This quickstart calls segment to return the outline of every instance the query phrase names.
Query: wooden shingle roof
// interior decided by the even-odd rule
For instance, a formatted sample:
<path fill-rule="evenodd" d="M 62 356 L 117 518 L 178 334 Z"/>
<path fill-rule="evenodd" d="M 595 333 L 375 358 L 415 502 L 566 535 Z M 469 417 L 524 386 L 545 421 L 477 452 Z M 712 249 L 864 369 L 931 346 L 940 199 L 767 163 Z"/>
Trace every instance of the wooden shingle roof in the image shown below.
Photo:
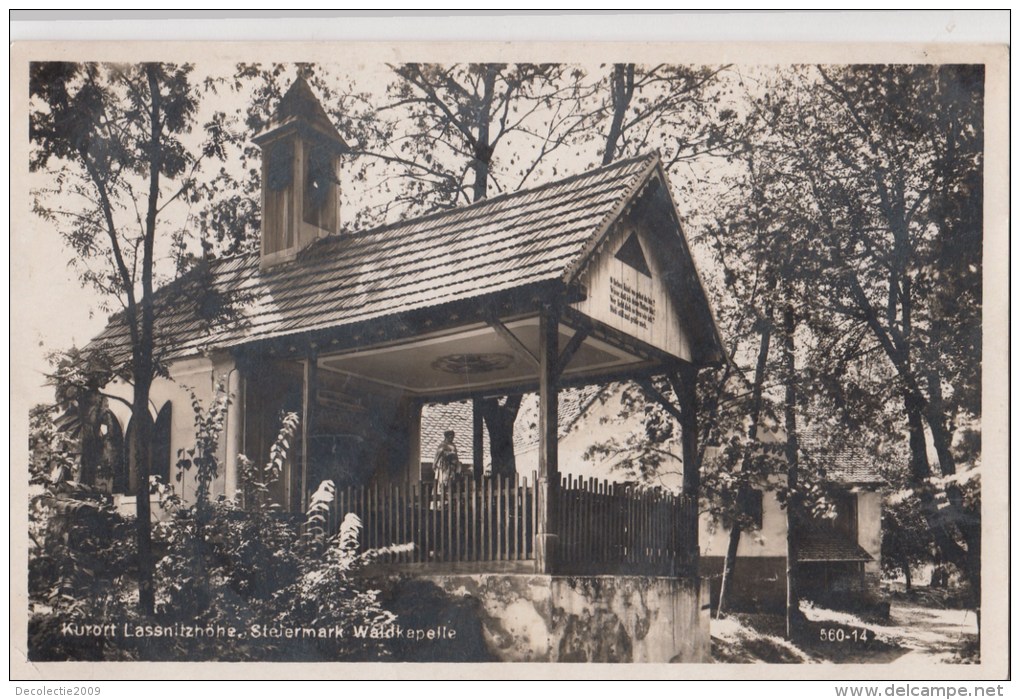
<path fill-rule="evenodd" d="M 873 557 L 866 552 L 861 546 L 843 534 L 824 528 L 805 529 L 799 538 L 797 560 L 801 562 L 863 562 L 872 561 Z"/>
<path fill-rule="evenodd" d="M 203 324 L 197 283 L 188 277 L 171 286 L 181 293 L 157 292 L 157 342 L 165 359 L 195 355 L 207 348 L 228 347 L 255 341 L 344 326 L 555 281 L 568 282 L 614 220 L 641 189 L 658 166 L 658 156 L 651 154 L 625 160 L 545 185 L 444 212 L 356 233 L 347 232 L 317 240 L 290 262 L 260 270 L 257 252 L 212 261 L 200 283 L 225 298 L 243 301 L 234 323 Z M 96 341 L 115 353 L 129 353 L 127 326 L 116 316 Z"/>
<path fill-rule="evenodd" d="M 874 458 L 860 451 L 854 452 L 846 451 L 828 458 L 825 470 L 827 478 L 835 482 L 848 485 L 871 485 L 876 486 L 885 484 L 886 482 L 874 460 Z"/>
<path fill-rule="evenodd" d="M 471 401 L 456 401 L 451 403 L 428 405 L 423 408 L 421 419 L 421 461 L 432 462 L 435 451 L 444 438 L 445 431 L 452 429 L 455 433 L 454 443 L 457 447 L 459 459 L 463 462 L 471 462 L 473 452 L 473 409 Z"/>
<path fill-rule="evenodd" d="M 318 141 L 320 146 L 323 140 L 336 146 L 343 150 L 347 150 L 347 145 L 305 79 L 299 76 L 283 96 L 265 130 L 253 138 L 254 143 L 262 145 L 276 135 L 291 128 L 300 130 Z"/>
<path fill-rule="evenodd" d="M 869 452 L 865 445 L 856 444 L 852 434 L 844 433 L 834 436 L 821 429 L 815 424 L 808 424 L 799 436 L 800 444 L 823 469 L 826 479 L 832 482 L 846 485 L 879 486 L 886 483 L 875 456 Z"/>

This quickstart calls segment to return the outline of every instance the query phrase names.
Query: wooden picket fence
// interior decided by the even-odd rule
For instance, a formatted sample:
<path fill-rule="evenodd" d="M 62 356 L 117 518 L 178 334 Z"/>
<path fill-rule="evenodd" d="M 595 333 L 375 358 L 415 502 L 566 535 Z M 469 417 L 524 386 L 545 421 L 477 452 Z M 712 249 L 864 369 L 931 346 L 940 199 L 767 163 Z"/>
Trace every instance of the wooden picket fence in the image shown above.
<path fill-rule="evenodd" d="M 392 545 L 414 543 L 412 551 L 387 555 L 386 560 L 396 563 L 439 562 L 521 561 L 533 559 L 533 537 L 536 525 L 534 475 L 530 481 L 526 478 L 492 477 L 477 482 L 472 479 L 454 481 L 444 487 L 421 481 L 401 486 L 379 486 L 338 488 L 332 528 L 338 527 L 341 514 L 354 513 L 361 519 L 363 528 L 361 541 L 364 549 L 379 549 Z"/>
<path fill-rule="evenodd" d="M 697 508 L 693 500 L 662 489 L 652 489 L 591 479 L 575 478 L 568 475 L 562 478 L 556 501 L 557 531 L 559 535 L 558 555 L 561 570 L 573 573 L 637 573 L 676 576 L 689 572 L 696 558 L 697 540 Z"/>
<path fill-rule="evenodd" d="M 536 473 L 529 478 L 493 477 L 455 481 L 441 488 L 430 482 L 413 482 L 405 485 L 349 487 L 338 489 L 330 518 L 333 532 L 345 513 L 355 513 L 362 521 L 361 545 L 364 550 L 378 550 L 392 545 L 413 544 L 412 548 L 383 556 L 388 563 L 528 562 L 534 559 L 534 535 L 538 527 L 538 497 Z M 677 576 L 688 570 L 696 544 L 697 510 L 689 500 L 659 489 L 643 489 L 591 479 L 580 479 L 563 475 L 554 499 L 553 518 L 558 535 L 557 568 L 564 573 L 642 573 Z"/>

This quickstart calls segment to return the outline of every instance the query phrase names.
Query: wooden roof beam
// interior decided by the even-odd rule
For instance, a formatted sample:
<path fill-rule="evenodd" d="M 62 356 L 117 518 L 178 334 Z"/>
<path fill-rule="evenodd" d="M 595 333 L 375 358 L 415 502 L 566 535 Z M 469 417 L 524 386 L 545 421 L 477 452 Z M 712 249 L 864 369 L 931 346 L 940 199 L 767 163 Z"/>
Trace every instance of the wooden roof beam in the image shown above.
<path fill-rule="evenodd" d="M 556 371 L 556 376 L 561 377 L 576 352 L 587 338 L 589 334 L 588 329 L 577 329 L 571 338 L 559 355 Z"/>
<path fill-rule="evenodd" d="M 540 366 L 539 359 L 524 345 L 522 341 L 507 328 L 499 319 L 494 316 L 489 316 L 487 322 L 500 337 L 509 344 L 516 353 L 530 362 L 535 368 Z"/>

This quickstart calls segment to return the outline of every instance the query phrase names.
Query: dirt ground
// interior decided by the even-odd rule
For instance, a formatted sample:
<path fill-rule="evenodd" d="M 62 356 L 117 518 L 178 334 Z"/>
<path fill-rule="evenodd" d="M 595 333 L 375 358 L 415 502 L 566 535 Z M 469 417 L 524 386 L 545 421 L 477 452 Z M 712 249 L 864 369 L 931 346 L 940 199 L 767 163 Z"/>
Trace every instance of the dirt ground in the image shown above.
<path fill-rule="evenodd" d="M 895 662 L 912 662 L 922 658 L 936 662 L 951 663 L 962 661 L 961 654 L 977 649 L 978 631 L 976 614 L 972 610 L 960 609 L 937 609 L 893 603 L 890 613 L 890 624 L 885 628 L 890 636 L 896 639 L 899 646 L 907 651 Z"/>
<path fill-rule="evenodd" d="M 784 639 L 783 617 L 777 615 L 755 614 L 735 614 L 712 622 L 713 657 L 719 663 L 869 663 L 892 664 L 924 662 L 933 663 L 965 663 L 977 661 L 978 637 L 977 620 L 974 610 L 934 607 L 903 600 L 892 600 L 888 619 L 864 618 L 852 614 L 806 605 L 802 609 L 806 619 L 796 638 L 790 642 Z"/>

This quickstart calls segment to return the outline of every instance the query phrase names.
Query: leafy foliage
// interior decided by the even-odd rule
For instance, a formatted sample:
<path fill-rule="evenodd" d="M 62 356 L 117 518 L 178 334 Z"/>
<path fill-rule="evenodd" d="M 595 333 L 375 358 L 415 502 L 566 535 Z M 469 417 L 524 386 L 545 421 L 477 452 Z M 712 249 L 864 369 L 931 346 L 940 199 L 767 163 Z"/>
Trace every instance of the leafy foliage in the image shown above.
<path fill-rule="evenodd" d="M 195 417 L 195 445 L 191 448 L 181 448 L 178 455 L 176 479 L 180 482 L 194 469 L 197 484 L 196 499 L 196 507 L 200 509 L 207 508 L 209 501 L 211 483 L 219 471 L 219 460 L 218 456 L 219 440 L 223 430 L 227 409 L 230 401 L 220 384 L 216 389 L 212 403 L 208 410 L 203 411 L 200 401 L 192 391 L 192 407 Z"/>
<path fill-rule="evenodd" d="M 36 660 L 96 660 L 122 658 L 119 653 L 109 651 L 105 638 L 72 636 L 62 632 L 65 625 L 92 624 L 99 620 L 133 621 L 136 617 L 132 586 L 137 575 L 137 557 L 131 523 L 115 512 L 109 498 L 78 482 L 46 480 L 42 487 L 30 495 L 28 568 L 30 657 Z"/>
<path fill-rule="evenodd" d="M 156 525 L 153 539 L 160 554 L 155 570 L 156 605 L 152 617 L 135 612 L 131 587 L 137 567 L 130 522 L 115 512 L 108 497 L 75 484 L 51 484 L 32 503 L 31 595 L 30 648 L 35 659 L 126 659 L 307 660 L 379 659 L 391 652 L 377 640 L 352 637 L 353 626 L 389 624 L 396 619 L 378 603 L 378 593 L 357 573 L 380 552 L 359 552 L 360 521 L 349 513 L 335 535 L 326 528 L 336 489 L 328 481 L 319 486 L 304 520 L 291 518 L 267 498 L 270 488 L 279 476 L 298 422 L 295 414 L 287 414 L 268 463 L 261 469 L 247 469 L 241 476 L 244 493 L 256 495 L 247 509 L 236 499 L 210 500 L 208 488 L 198 488 L 204 497 L 188 507 L 168 484 L 153 484 L 163 510 L 171 517 Z M 195 400 L 196 446 L 182 453 L 179 465 L 209 483 L 218 476 L 216 454 L 226 400 L 221 392 L 207 409 Z M 120 634 L 121 625 L 172 628 L 176 625 L 237 630 L 234 637 L 181 636 L 135 637 Z M 343 630 L 343 638 L 311 636 L 296 639 L 255 634 L 252 629 L 310 628 Z M 93 624 L 98 620 L 115 622 L 118 633 L 80 639 L 60 632 L 67 623 Z"/>
<path fill-rule="evenodd" d="M 807 333 L 809 395 L 818 399 L 814 408 L 834 412 L 845 424 L 870 433 L 868 443 L 877 444 L 907 433 L 909 488 L 942 555 L 956 563 L 974 583 L 980 579 L 980 539 L 977 513 L 968 510 L 953 477 L 958 470 L 957 427 L 977 419 L 980 372 L 976 342 L 980 302 L 980 243 L 967 237 L 981 231 L 980 199 L 982 80 L 980 70 L 959 66 L 852 66 L 796 69 L 775 79 L 762 108 L 774 157 L 757 161 L 766 178 L 796 188 L 798 218 L 782 232 L 783 246 L 791 252 L 784 276 L 800 293 Z M 950 314 L 943 301 L 949 296 L 964 302 Z M 937 469 L 927 455 L 929 436 L 937 456 Z"/>
<path fill-rule="evenodd" d="M 29 484 L 36 485 L 60 482 L 70 480 L 77 466 L 77 461 L 74 456 L 77 451 L 74 436 L 54 425 L 55 414 L 53 407 L 39 404 L 31 409 L 29 417 Z"/>

